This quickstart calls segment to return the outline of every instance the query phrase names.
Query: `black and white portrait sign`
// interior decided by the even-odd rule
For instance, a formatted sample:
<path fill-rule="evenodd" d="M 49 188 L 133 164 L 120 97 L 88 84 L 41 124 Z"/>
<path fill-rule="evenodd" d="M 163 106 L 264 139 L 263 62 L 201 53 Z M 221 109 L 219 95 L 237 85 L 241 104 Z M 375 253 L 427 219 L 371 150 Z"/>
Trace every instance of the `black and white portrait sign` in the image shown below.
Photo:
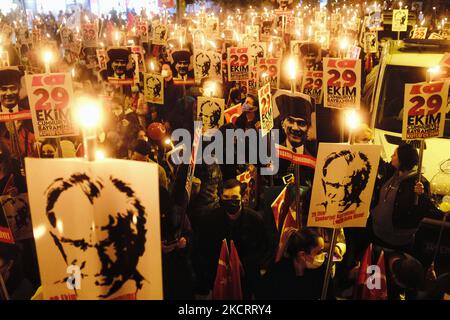
<path fill-rule="evenodd" d="M 0 196 L 0 202 L 3 212 L 6 217 L 14 238 L 17 241 L 33 238 L 31 219 L 28 201 L 28 197 L 26 193 L 22 193 L 15 196 L 8 195 Z"/>
<path fill-rule="evenodd" d="M 312 227 L 338 228 L 349 227 L 365 227 L 369 214 L 370 204 L 379 163 L 381 146 L 364 144 L 356 145 L 325 143 L 320 143 L 319 147 L 313 184 L 312 194 L 307 226 Z"/>
<path fill-rule="evenodd" d="M 364 35 L 364 49 L 365 53 L 377 53 L 378 51 L 378 33 L 375 31 L 371 32 L 366 32 Z"/>
<path fill-rule="evenodd" d="M 152 37 L 151 39 L 153 44 L 163 45 L 166 44 L 168 35 L 168 30 L 167 26 L 158 21 L 152 23 Z"/>
<path fill-rule="evenodd" d="M 204 132 L 210 129 L 217 129 L 221 127 L 224 123 L 224 107 L 225 103 L 224 99 L 208 97 L 199 96 L 197 103 L 197 114 L 199 121 L 202 121 L 203 130 Z"/>
<path fill-rule="evenodd" d="M 164 79 L 160 74 L 149 73 L 144 75 L 144 93 L 146 101 L 147 102 L 158 104 L 164 104 Z"/>
<path fill-rule="evenodd" d="M 162 279 L 159 201 L 158 187 L 158 169 L 156 164 L 112 159 L 90 162 L 79 159 L 42 159 L 26 158 L 27 181 L 33 226 L 44 298 L 53 300 L 70 299 L 120 299 L 124 300 L 145 299 L 162 299 Z M 50 166 L 53 170 L 41 170 Z"/>
<path fill-rule="evenodd" d="M 399 32 L 403 31 L 407 31 L 408 19 L 408 10 L 406 9 L 399 9 L 397 10 L 393 10 L 392 25 L 392 31 L 396 31 Z"/>
<path fill-rule="evenodd" d="M 221 53 L 213 51 L 201 50 L 194 50 L 194 74 L 196 83 L 200 83 L 202 78 L 206 78 L 220 82 L 222 82 L 222 58 Z"/>
<path fill-rule="evenodd" d="M 265 42 L 251 42 L 249 46 L 250 67 L 256 67 L 258 62 L 258 59 L 264 58 L 266 57 L 267 47 L 267 43 Z"/>

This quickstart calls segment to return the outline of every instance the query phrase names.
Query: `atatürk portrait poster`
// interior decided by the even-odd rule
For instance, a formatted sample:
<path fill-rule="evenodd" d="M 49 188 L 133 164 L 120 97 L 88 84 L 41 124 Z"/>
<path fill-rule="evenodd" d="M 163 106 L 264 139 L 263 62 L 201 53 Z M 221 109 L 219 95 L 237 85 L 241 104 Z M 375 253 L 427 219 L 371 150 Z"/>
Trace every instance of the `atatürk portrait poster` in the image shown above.
<path fill-rule="evenodd" d="M 79 159 L 38 159 L 26 158 L 27 180 L 34 236 L 36 243 L 44 299 L 120 299 L 124 300 L 145 299 L 162 299 L 162 278 L 159 201 L 158 188 L 158 165 L 143 162 L 109 159 L 100 161 L 90 162 Z M 53 168 L 50 170 L 42 170 L 42 168 Z"/>
<path fill-rule="evenodd" d="M 369 213 L 370 205 L 380 157 L 381 146 L 364 144 L 350 145 L 346 144 L 320 143 L 316 163 L 312 194 L 307 226 L 312 227 L 340 228 L 347 227 L 365 227 Z"/>

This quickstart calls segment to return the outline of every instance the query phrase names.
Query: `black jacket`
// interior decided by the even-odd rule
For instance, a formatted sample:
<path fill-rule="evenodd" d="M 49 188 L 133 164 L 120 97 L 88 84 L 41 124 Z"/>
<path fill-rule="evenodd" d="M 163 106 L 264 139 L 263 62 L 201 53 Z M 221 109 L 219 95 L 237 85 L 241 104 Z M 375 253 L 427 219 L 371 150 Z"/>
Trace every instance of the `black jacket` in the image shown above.
<path fill-rule="evenodd" d="M 287 258 L 282 258 L 279 262 L 274 265 L 272 269 L 268 271 L 266 275 L 262 278 L 261 285 L 258 291 L 257 299 L 284 300 L 317 300 L 321 298 L 321 294 L 326 267 L 326 262 L 319 269 L 304 269 L 304 276 L 296 276 L 295 269 L 292 260 Z M 327 293 L 327 299 L 334 299 L 333 283 L 331 278 Z"/>
<path fill-rule="evenodd" d="M 199 227 L 195 235 L 195 265 L 198 283 L 199 292 L 206 293 L 213 288 L 215 278 L 221 249 L 222 240 L 227 238 L 228 244 L 228 248 L 230 248 L 230 241 L 233 240 L 243 267 L 245 275 L 242 284 L 244 298 L 249 298 L 254 288 L 259 277 L 259 269 L 263 261 L 268 250 L 268 237 L 264 227 L 263 220 L 257 212 L 247 208 L 243 209 L 239 218 L 232 223 L 223 209 L 220 207 L 210 211 L 199 220 Z"/>
<path fill-rule="evenodd" d="M 415 205 L 416 194 L 414 192 L 414 187 L 418 179 L 418 175 L 417 173 L 408 177 L 401 182 L 397 191 L 392 216 L 392 223 L 395 228 L 400 229 L 413 229 L 418 227 L 422 219 L 426 216 L 433 217 L 435 214 L 438 218 L 437 211 L 430 198 L 430 185 L 427 179 L 422 176 L 421 181 L 424 186 L 425 192 L 419 196 L 418 205 Z M 386 163 L 382 159 L 379 166 L 379 173 L 373 195 L 372 204 L 372 208 L 375 207 L 379 200 L 380 191 L 383 185 L 395 174 L 395 170 L 390 163 Z"/>

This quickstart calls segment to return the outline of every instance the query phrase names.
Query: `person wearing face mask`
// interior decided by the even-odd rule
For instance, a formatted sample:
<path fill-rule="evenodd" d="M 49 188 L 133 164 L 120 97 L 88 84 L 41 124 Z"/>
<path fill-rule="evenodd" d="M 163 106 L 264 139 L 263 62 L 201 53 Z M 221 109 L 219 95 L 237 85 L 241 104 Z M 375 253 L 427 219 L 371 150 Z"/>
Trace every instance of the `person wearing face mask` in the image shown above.
<path fill-rule="evenodd" d="M 56 144 L 51 141 L 47 139 L 44 141 L 43 141 L 41 145 L 39 150 L 40 158 L 56 158 L 57 156 L 57 148 Z"/>
<path fill-rule="evenodd" d="M 244 299 L 251 299 L 254 295 L 260 276 L 260 268 L 266 256 L 268 249 L 268 238 L 263 221 L 258 213 L 242 206 L 241 184 L 235 179 L 230 179 L 224 182 L 220 200 L 220 207 L 214 209 L 198 218 L 198 224 L 195 233 L 194 267 L 196 271 L 197 283 L 197 294 L 203 296 L 210 294 L 214 284 L 221 247 L 222 240 L 225 239 L 229 242 L 233 240 L 243 267 L 244 275 L 241 281 Z"/>
<path fill-rule="evenodd" d="M 324 249 L 325 245 L 324 240 L 317 232 L 310 228 L 303 228 L 299 230 L 291 228 L 285 232 L 289 232 L 283 252 L 283 256 L 264 276 L 257 299 L 289 300 L 315 300 L 320 299 L 326 265 L 326 253 Z M 328 299 L 333 298 L 332 283 L 330 283 L 327 296 Z"/>
<path fill-rule="evenodd" d="M 250 129 L 255 129 L 257 130 L 261 128 L 259 110 L 258 101 L 256 97 L 252 95 L 248 94 L 242 106 L 243 113 L 238 117 L 235 124 L 237 128 L 245 130 Z"/>

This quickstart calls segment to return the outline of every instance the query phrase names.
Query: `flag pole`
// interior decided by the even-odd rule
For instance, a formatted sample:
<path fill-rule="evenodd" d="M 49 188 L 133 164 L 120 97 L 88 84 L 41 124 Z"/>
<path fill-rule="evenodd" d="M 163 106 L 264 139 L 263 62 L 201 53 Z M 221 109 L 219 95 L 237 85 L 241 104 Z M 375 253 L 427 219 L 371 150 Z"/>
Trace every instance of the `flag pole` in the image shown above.
<path fill-rule="evenodd" d="M 333 267 L 333 255 L 336 245 L 337 241 L 338 229 L 341 229 L 334 227 L 332 235 L 331 243 L 328 254 L 327 266 L 321 296 L 321 300 L 326 300 L 329 284 L 331 276 L 331 272 Z M 349 130 L 349 134 L 348 145 L 351 145 L 355 142 L 352 138 L 354 129 L 358 128 L 360 121 L 360 117 L 354 109 L 346 112 L 345 117 L 346 123 Z"/>
<path fill-rule="evenodd" d="M 52 52 L 50 51 L 44 51 L 43 54 L 43 58 L 45 69 L 45 73 L 46 75 L 50 75 L 51 73 L 50 63 L 53 57 Z M 61 139 L 60 137 L 56 137 L 55 140 L 57 145 L 57 149 L 58 157 L 61 158 L 62 158 L 62 154 Z"/>
<path fill-rule="evenodd" d="M 333 255 L 337 240 L 337 228 L 333 228 L 333 230 L 330 248 L 328 253 L 327 266 L 322 289 L 321 300 L 326 300 L 329 284 L 330 279 L 331 277 L 331 273 L 333 266 Z"/>
<path fill-rule="evenodd" d="M 96 144 L 97 134 L 96 130 L 101 121 L 101 112 L 100 107 L 96 101 L 88 98 L 83 98 L 79 100 L 78 115 L 78 120 L 82 129 L 83 144 L 84 152 L 84 158 L 88 161 L 95 161 L 96 155 Z"/>
<path fill-rule="evenodd" d="M 296 163 L 294 165 L 295 188 L 295 202 L 296 216 L 297 228 L 300 228 L 302 225 L 301 212 L 301 206 L 300 183 L 300 165 Z M 291 88 L 291 93 L 295 95 L 296 85 L 297 71 L 297 67 L 295 62 L 294 57 L 291 57 L 288 62 L 289 72 L 289 76 Z"/>
<path fill-rule="evenodd" d="M 1 291 L 0 291 L 2 296 L 4 300 L 10 300 L 8 292 L 2 275 L 0 273 L 0 287 Z"/>
<path fill-rule="evenodd" d="M 12 135 L 12 139 L 11 144 L 12 142 L 12 147 L 11 149 L 16 152 L 17 152 L 17 157 L 19 161 L 21 174 L 23 176 L 25 176 L 25 169 L 23 161 L 23 159 L 20 148 L 19 135 L 16 124 L 15 120 L 11 120 L 13 130 Z M 24 145 L 25 151 L 27 150 L 27 145 Z"/>
<path fill-rule="evenodd" d="M 417 182 L 421 182 L 422 178 L 422 168 L 423 160 L 425 145 L 425 139 L 420 140 L 419 156 L 418 171 L 418 178 Z M 431 84 L 432 80 L 432 75 L 438 73 L 440 71 L 439 67 L 433 67 L 428 69 L 427 68 L 426 78 L 426 82 Z M 419 196 L 415 193 L 414 205 L 418 205 L 419 200 Z"/>
<path fill-rule="evenodd" d="M 448 213 L 444 213 L 442 221 L 442 223 L 439 234 L 435 249 L 431 266 L 434 270 L 434 264 L 436 259 L 439 252 L 440 247 L 442 238 L 443 230 L 444 229 L 447 216 Z"/>

